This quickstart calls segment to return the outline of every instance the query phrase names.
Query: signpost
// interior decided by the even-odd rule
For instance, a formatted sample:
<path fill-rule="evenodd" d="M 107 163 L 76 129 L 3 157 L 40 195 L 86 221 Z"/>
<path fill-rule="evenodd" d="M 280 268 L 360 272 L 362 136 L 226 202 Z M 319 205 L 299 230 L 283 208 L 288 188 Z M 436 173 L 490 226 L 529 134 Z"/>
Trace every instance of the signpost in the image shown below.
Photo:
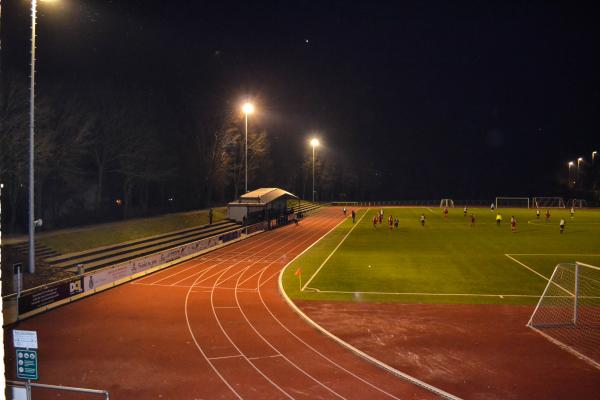
<path fill-rule="evenodd" d="M 20 349 L 16 349 L 17 361 L 17 378 L 21 379 L 32 380 L 38 380 L 38 359 L 36 350 Z"/>
<path fill-rule="evenodd" d="M 31 400 L 31 380 L 39 380 L 38 367 L 38 356 L 37 352 L 38 346 L 37 335 L 37 331 L 15 330 L 13 332 L 13 344 L 16 350 L 16 358 L 17 378 L 27 380 L 25 387 L 27 400 Z"/>

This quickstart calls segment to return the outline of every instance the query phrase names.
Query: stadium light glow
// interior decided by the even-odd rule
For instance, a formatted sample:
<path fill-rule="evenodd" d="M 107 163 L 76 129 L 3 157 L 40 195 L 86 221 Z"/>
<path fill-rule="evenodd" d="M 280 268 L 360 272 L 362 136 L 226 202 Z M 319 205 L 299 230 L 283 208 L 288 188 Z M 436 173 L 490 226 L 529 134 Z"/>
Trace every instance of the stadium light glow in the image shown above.
<path fill-rule="evenodd" d="M 252 114 L 254 111 L 254 105 L 251 103 L 244 103 L 242 107 L 242 110 L 244 114 L 249 115 L 247 114 Z"/>
<path fill-rule="evenodd" d="M 594 161 L 596 156 L 598 152 L 597 151 L 593 151 L 592 154 L 592 161 Z"/>
<path fill-rule="evenodd" d="M 310 143 L 313 148 L 319 146 L 320 143 L 318 139 L 316 138 L 314 138 L 310 140 Z"/>
<path fill-rule="evenodd" d="M 574 166 L 574 162 L 573 161 L 569 161 L 568 164 L 569 167 L 573 167 Z"/>

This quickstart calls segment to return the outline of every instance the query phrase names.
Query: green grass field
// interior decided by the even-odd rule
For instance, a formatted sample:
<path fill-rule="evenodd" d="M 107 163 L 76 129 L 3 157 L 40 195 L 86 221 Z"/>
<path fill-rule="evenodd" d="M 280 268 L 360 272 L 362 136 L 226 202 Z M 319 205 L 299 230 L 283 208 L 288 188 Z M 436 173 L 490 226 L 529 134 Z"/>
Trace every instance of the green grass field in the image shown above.
<path fill-rule="evenodd" d="M 579 261 L 600 266 L 600 211 L 578 210 L 572 220 L 567 209 L 552 209 L 550 222 L 546 222 L 543 215 L 537 220 L 533 209 L 501 209 L 503 220 L 500 227 L 495 224 L 495 214 L 486 209 L 470 209 L 476 216 L 475 227 L 470 227 L 470 217 L 464 217 L 462 208 L 450 209 L 449 217 L 445 220 L 439 208 L 384 208 L 384 222 L 373 229 L 372 218 L 380 209 L 359 210 L 355 226 L 349 218 L 290 265 L 284 273 L 283 280 L 286 291 L 293 299 L 383 301 L 431 303 L 463 303 L 534 304 L 538 299 L 557 263 Z M 399 229 L 389 230 L 387 223 L 389 214 L 400 217 Z M 510 231 L 510 218 L 513 214 L 518 222 L 516 234 Z M 562 216 L 566 221 L 566 231 L 561 236 L 558 223 Z M 299 288 L 299 278 L 293 274 L 299 266 L 302 271 L 302 292 Z M 420 226 L 419 218 L 422 213 L 428 218 L 425 227 Z"/>

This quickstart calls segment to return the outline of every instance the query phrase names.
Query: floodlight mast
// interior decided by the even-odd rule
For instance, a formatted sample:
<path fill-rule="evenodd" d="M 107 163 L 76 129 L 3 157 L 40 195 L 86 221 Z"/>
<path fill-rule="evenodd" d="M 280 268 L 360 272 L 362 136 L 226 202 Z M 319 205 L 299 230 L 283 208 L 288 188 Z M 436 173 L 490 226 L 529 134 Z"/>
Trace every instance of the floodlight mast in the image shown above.
<path fill-rule="evenodd" d="M 311 139 L 310 143 L 312 147 L 313 158 L 312 163 L 312 179 L 313 183 L 312 188 L 312 200 L 313 204 L 315 201 L 315 148 L 320 144 L 318 139 L 316 138 L 312 138 L 314 139 Z"/>
<path fill-rule="evenodd" d="M 242 110 L 245 115 L 245 193 L 249 192 L 248 191 L 248 115 L 254 113 L 254 104 L 247 102 L 242 106 Z"/>

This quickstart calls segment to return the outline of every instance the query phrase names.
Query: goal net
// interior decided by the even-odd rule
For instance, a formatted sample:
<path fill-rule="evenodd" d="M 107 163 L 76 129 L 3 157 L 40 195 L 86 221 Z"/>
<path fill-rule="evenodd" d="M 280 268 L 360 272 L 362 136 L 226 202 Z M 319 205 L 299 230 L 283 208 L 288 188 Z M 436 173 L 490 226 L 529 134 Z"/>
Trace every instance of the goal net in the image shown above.
<path fill-rule="evenodd" d="M 558 345 L 586 360 L 600 369 L 600 268 L 592 265 L 577 262 L 573 264 L 567 263 L 557 265 L 528 323 L 530 327 L 536 330 Z"/>
<path fill-rule="evenodd" d="M 528 197 L 496 197 L 495 205 L 496 209 L 501 208 L 529 208 L 530 205 Z"/>
<path fill-rule="evenodd" d="M 568 201 L 568 207 L 571 208 L 583 208 L 587 207 L 587 201 L 582 199 L 572 199 Z"/>
<path fill-rule="evenodd" d="M 534 207 L 539 208 L 565 208 L 565 203 L 562 197 L 533 197 L 533 203 Z"/>
<path fill-rule="evenodd" d="M 454 201 L 451 199 L 444 198 L 446 199 L 441 199 L 440 204 L 440 208 L 447 208 L 445 207 L 453 208 L 454 206 Z"/>

